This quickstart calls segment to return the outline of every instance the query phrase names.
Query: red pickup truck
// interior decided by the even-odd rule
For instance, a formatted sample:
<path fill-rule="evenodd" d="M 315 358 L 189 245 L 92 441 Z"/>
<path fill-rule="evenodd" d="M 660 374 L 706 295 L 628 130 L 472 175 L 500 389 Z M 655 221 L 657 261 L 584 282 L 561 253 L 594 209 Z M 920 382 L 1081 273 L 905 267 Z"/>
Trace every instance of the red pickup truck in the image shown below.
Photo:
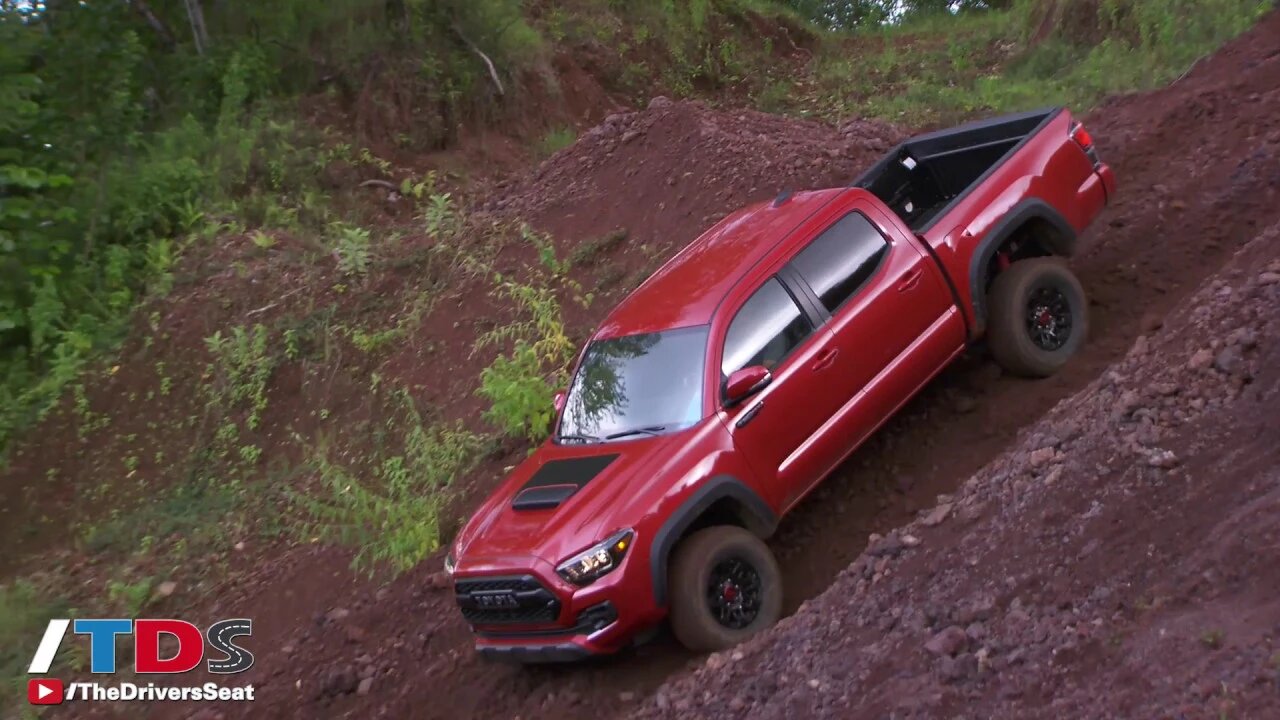
<path fill-rule="evenodd" d="M 652 275 L 607 316 L 578 357 L 567 392 L 558 394 L 554 435 L 513 471 L 460 531 L 446 560 L 459 606 L 483 654 L 526 662 L 568 660 L 617 651 L 669 619 L 676 638 L 692 649 L 727 648 L 777 621 L 782 609 L 781 574 L 765 540 L 787 512 L 969 344 L 985 338 L 995 360 L 1012 373 L 1045 377 L 1063 365 L 1084 342 L 1088 325 L 1085 292 L 1062 260 L 1115 192 L 1114 174 L 1098 157 L 1090 135 L 1064 108 L 1011 115 L 912 138 L 898 146 L 849 187 L 788 194 L 741 210 L 717 223 Z"/>

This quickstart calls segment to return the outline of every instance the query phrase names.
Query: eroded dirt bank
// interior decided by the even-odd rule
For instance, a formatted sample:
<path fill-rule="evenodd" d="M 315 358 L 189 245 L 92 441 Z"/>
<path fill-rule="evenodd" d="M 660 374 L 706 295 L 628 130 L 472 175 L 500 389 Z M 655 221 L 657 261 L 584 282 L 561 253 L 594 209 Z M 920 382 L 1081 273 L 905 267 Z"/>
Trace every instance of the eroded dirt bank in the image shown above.
<path fill-rule="evenodd" d="M 1280 15 L 1274 14 L 1167 90 L 1115 99 L 1086 119 L 1121 180 L 1122 194 L 1086 240 L 1075 265 L 1094 301 L 1094 340 L 1067 372 L 1047 382 L 1004 378 L 977 350 L 938 380 L 784 523 L 772 545 L 786 567 L 789 610 L 837 581 L 836 589 L 813 603 L 849 617 L 834 629 L 807 608 L 768 638 L 712 663 L 726 667 L 690 676 L 688 668 L 706 664 L 662 639 L 637 651 L 586 666 L 524 669 L 480 662 L 447 590 L 431 586 L 438 558 L 386 586 L 353 579 L 342 551 L 301 548 L 291 551 L 209 611 L 217 617 L 249 612 L 262 627 L 258 703 L 222 712 L 257 717 L 594 717 L 638 711 L 676 716 L 733 712 L 733 696 L 765 713 L 855 712 L 854 700 L 882 710 L 918 697 L 923 716 L 956 715 L 971 692 L 995 709 L 1039 708 L 1042 716 L 1052 698 L 1089 700 L 1088 683 L 1122 681 L 1084 673 L 1110 646 L 1110 636 L 1061 645 L 1062 628 L 1101 617 L 1107 629 L 1122 599 L 1139 628 L 1138 601 L 1114 586 L 1110 598 L 1086 600 L 1103 572 L 1157 573 L 1172 565 L 1157 547 L 1147 559 L 1146 546 L 1165 536 L 1201 549 L 1191 520 L 1147 540 L 1134 521 L 1153 507 L 1206 509 L 1210 498 L 1176 506 L 1214 462 L 1248 469 L 1243 459 L 1186 453 L 1189 423 L 1237 411 L 1265 381 L 1266 344 L 1238 351 L 1259 375 L 1232 404 L 1211 405 L 1233 382 L 1197 369 L 1203 408 L 1182 392 L 1145 401 L 1148 378 L 1120 369 L 1126 380 L 1101 380 L 1106 370 L 1228 260 L 1241 245 L 1280 220 Z M 639 274 L 684 244 L 719 214 L 782 188 L 840 183 L 875 158 L 899 130 L 854 124 L 844 131 L 764 116 L 661 103 L 646 111 L 617 117 L 493 197 L 490 211 L 523 213 L 571 248 L 620 226 L 629 229 L 628 241 L 604 250 L 582 280 L 607 288 L 614 273 Z M 1143 403 L 1111 424 L 1142 435 L 1133 442 L 1180 454 L 1175 468 L 1152 468 L 1141 452 L 1092 450 L 1093 424 L 1058 434 L 1054 454 L 1024 478 L 1022 471 L 988 487 L 1016 488 L 1020 504 L 1051 491 L 1064 497 L 996 525 L 1006 506 L 992 500 L 969 520 L 962 503 L 938 527 L 917 533 L 924 543 L 886 562 L 880 583 L 844 570 L 865 548 L 867 535 L 900 527 L 1010 448 L 1015 435 L 1076 391 L 1120 397 L 1130 387 Z M 958 605 L 941 604 L 931 621 L 924 608 L 929 597 L 969 600 L 970 590 L 993 599 L 984 630 L 1000 650 L 989 648 L 982 670 L 973 670 L 981 645 L 968 645 L 945 663 L 920 649 L 936 630 L 973 624 Z M 1039 448 L 1026 434 L 994 468 L 1024 467 Z M 1079 659 L 1072 672 L 1038 674 L 1054 650 Z M 997 684 L 982 674 L 1014 653 L 1017 641 L 1028 647 Z M 1205 325 L 1195 329 L 1196 351 L 1230 334 Z M 778 683 L 777 701 L 743 688 L 768 675 Z M 769 655 L 790 656 L 813 675 L 769 665 Z M 850 594 L 860 581 L 886 603 L 869 605 Z M 1173 319 L 1151 347 L 1183 341 Z M 858 651 L 872 635 L 886 644 L 868 661 Z M 1191 591 L 1166 572 L 1170 598 Z M 1110 487 L 1132 489 L 1132 498 L 1100 494 Z M 1156 439 L 1133 412 L 1147 410 Z M 1170 511 L 1153 532 L 1185 516 Z M 942 684 L 942 666 L 964 682 Z M 840 673 L 817 674 L 839 658 Z M 1222 644 L 1239 641 L 1224 624 Z M 1097 523 L 1104 516 L 1122 521 L 1117 528 Z M 1054 482 L 1044 482 L 1051 467 L 1062 466 Z M 1100 498 L 1100 515 L 1084 517 Z M 649 698 L 670 677 L 672 686 Z"/>

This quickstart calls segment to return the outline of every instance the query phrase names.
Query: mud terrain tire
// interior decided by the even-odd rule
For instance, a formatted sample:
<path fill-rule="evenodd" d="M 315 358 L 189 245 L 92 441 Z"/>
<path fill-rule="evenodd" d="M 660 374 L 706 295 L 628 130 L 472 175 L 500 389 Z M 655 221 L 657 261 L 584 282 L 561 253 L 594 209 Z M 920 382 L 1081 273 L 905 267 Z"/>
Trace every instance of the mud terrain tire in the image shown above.
<path fill-rule="evenodd" d="M 682 541 L 675 551 L 669 577 L 671 590 L 670 621 L 675 636 L 684 646 L 696 651 L 713 651 L 726 649 L 773 625 L 782 613 L 782 577 L 775 558 L 764 542 L 746 530 L 735 526 L 716 526 L 697 531 Z"/>
<path fill-rule="evenodd" d="M 1016 262 L 997 276 L 988 295 L 989 318 L 988 341 L 991 352 L 998 364 L 1011 373 L 1029 377 L 1048 377 L 1057 372 L 1082 346 L 1088 334 L 1088 303 L 1080 282 L 1061 260 L 1053 258 L 1036 258 Z"/>

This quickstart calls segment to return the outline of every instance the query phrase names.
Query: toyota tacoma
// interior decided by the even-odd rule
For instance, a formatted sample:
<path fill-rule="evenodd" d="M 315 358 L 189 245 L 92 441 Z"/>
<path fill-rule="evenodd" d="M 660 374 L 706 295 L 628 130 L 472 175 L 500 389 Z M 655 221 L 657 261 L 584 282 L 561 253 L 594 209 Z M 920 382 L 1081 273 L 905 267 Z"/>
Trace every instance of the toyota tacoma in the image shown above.
<path fill-rule="evenodd" d="M 557 394 L 552 436 L 514 470 L 460 530 L 446 559 L 456 598 L 483 654 L 526 662 L 569 660 L 618 651 L 668 620 L 677 639 L 697 651 L 727 648 L 775 623 L 783 609 L 780 567 L 765 542 L 782 517 L 967 346 L 983 339 L 997 363 L 1012 373 L 1034 377 L 1051 376 L 1082 346 L 1089 327 L 1084 289 L 1063 260 L 1115 192 L 1115 175 L 1100 159 L 1088 131 L 1064 108 L 1002 116 L 908 139 L 847 187 L 784 194 L 725 217 L 675 256 L 613 309 L 577 356 L 568 390 Z"/>

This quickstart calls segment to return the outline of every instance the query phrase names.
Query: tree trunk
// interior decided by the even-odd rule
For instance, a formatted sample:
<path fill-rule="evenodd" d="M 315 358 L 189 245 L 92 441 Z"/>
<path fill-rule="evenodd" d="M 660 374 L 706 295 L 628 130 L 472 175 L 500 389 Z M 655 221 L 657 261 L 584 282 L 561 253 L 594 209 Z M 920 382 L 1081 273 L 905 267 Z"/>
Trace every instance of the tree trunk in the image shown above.
<path fill-rule="evenodd" d="M 170 49 L 174 48 L 176 44 L 175 36 L 165 22 L 155 14 L 145 0 L 130 0 L 130 3 L 137 12 L 157 34 L 165 45 Z"/>
<path fill-rule="evenodd" d="M 185 5 L 192 30 L 197 53 L 203 55 L 208 47 L 209 41 L 202 8 L 199 0 L 184 0 Z"/>

